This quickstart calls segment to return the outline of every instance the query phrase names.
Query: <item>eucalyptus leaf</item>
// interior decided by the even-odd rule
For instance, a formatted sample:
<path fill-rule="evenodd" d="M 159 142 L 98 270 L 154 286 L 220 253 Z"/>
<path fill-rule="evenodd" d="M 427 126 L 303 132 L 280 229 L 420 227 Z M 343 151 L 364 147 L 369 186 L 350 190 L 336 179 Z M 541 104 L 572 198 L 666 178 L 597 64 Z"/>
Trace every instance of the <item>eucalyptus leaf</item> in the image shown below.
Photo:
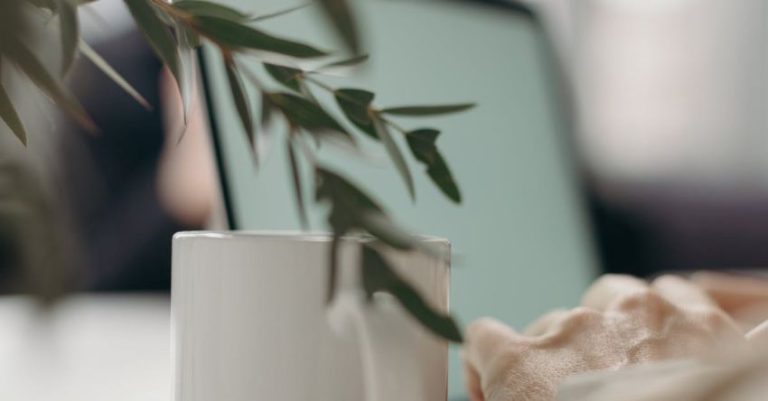
<path fill-rule="evenodd" d="M 421 106 L 407 106 L 388 108 L 382 110 L 381 112 L 385 114 L 407 116 L 429 116 L 453 113 L 464 111 L 475 107 L 475 103 L 466 103 L 462 104 L 443 105 Z"/>
<path fill-rule="evenodd" d="M 414 318 L 435 335 L 449 341 L 460 343 L 463 341 L 461 331 L 453 318 L 436 310 L 423 299 L 416 289 L 397 273 L 380 253 L 370 245 L 363 245 L 361 260 L 362 270 L 362 281 L 363 287 L 369 297 L 378 292 L 387 292 L 394 296 L 409 313 Z"/>
<path fill-rule="evenodd" d="M 363 124 L 371 124 L 371 118 L 369 114 L 371 104 L 376 94 L 366 90 L 343 88 L 335 91 L 334 95 L 340 107 L 351 121 Z"/>
<path fill-rule="evenodd" d="M 148 110 L 152 110 L 152 107 L 147 100 L 104 59 L 84 41 L 82 39 L 79 44 L 80 52 L 102 71 L 105 74 L 143 107 Z"/>
<path fill-rule="evenodd" d="M 56 103 L 79 123 L 84 128 L 90 132 L 94 133 L 98 131 L 95 125 L 82 106 L 76 98 L 66 91 L 59 81 L 55 79 L 39 60 L 24 44 L 17 40 L 8 40 L 5 44 L 6 55 L 43 91 Z"/>
<path fill-rule="evenodd" d="M 290 169 L 293 181 L 295 200 L 298 209 L 301 225 L 305 230 L 309 227 L 307 214 L 304 202 L 303 190 L 302 189 L 300 171 L 297 158 L 295 152 L 294 147 L 289 134 L 289 136 L 286 140 L 286 148 L 288 156 L 289 164 Z"/>
<path fill-rule="evenodd" d="M 202 16 L 195 19 L 201 30 L 215 41 L 232 48 L 246 48 L 276 53 L 298 58 L 312 58 L 326 55 L 326 53 L 314 47 L 295 41 L 276 37 L 246 25 L 237 22 L 215 17 Z"/>
<path fill-rule="evenodd" d="M 179 42 L 179 63 L 181 71 L 181 80 L 177 83 L 181 89 L 180 93 L 187 95 L 182 97 L 182 114 L 184 121 L 184 126 L 186 126 L 186 121 L 190 111 L 192 96 L 195 92 L 196 81 L 197 77 L 196 72 L 197 65 L 196 52 L 196 48 L 200 46 L 200 39 L 198 34 L 181 23 L 176 22 L 177 31 Z"/>
<path fill-rule="evenodd" d="M 330 304 L 333 299 L 335 294 L 337 273 L 338 271 L 338 258 L 341 242 L 341 235 L 344 233 L 334 231 L 333 234 L 331 243 L 329 246 L 329 251 L 328 272 L 327 283 L 326 304 Z"/>
<path fill-rule="evenodd" d="M 262 92 L 261 97 L 260 126 L 264 129 L 270 126 L 272 121 L 272 116 L 275 106 L 271 102 L 268 93 Z"/>
<path fill-rule="evenodd" d="M 458 186 L 455 181 L 447 164 L 440 153 L 436 152 L 434 156 L 434 160 L 427 169 L 427 173 L 432 180 L 446 196 L 456 203 L 461 203 L 462 197 Z"/>
<path fill-rule="evenodd" d="M 298 95 L 285 92 L 270 94 L 270 100 L 286 117 L 291 123 L 306 130 L 315 135 L 335 134 L 353 144 L 354 142 L 350 134 L 329 114 L 318 104 Z"/>
<path fill-rule="evenodd" d="M 306 81 L 307 80 L 302 79 L 298 79 L 297 81 L 299 88 L 299 93 L 305 97 L 307 99 L 313 102 L 314 103 L 319 104 L 318 100 L 317 99 L 309 86 Z"/>
<path fill-rule="evenodd" d="M 174 6 L 194 16 L 204 16 L 215 17 L 240 22 L 248 20 L 251 16 L 241 12 L 233 8 L 225 6 L 221 4 L 202 0 L 182 0 L 171 4 Z"/>
<path fill-rule="evenodd" d="M 391 221 L 382 207 L 356 185 L 340 175 L 320 167 L 316 171 L 316 197 L 318 201 L 327 201 L 331 206 L 328 222 L 335 232 L 345 233 L 351 230 L 361 230 L 374 236 L 384 243 L 397 249 L 406 250 L 414 249 L 416 247 L 428 254 L 440 257 L 433 249 L 421 245 L 414 237 Z"/>
<path fill-rule="evenodd" d="M 262 15 L 256 16 L 249 20 L 253 22 L 258 22 L 269 19 L 282 16 L 307 7 L 313 4 L 313 1 L 308 3 L 302 4 L 285 9 L 270 13 Z"/>
<path fill-rule="evenodd" d="M 368 195 L 342 176 L 326 168 L 320 167 L 316 167 L 316 200 L 321 201 L 329 201 L 332 205 L 340 207 L 350 212 L 357 213 L 364 211 L 372 211 L 384 213 L 384 209 Z"/>
<path fill-rule="evenodd" d="M 326 64 L 316 69 L 316 71 L 321 71 L 333 69 L 343 67 L 348 67 L 357 65 L 366 62 L 369 58 L 369 54 L 363 54 L 354 57 Z"/>
<path fill-rule="evenodd" d="M 198 48 L 201 44 L 199 36 L 195 31 L 182 23 L 176 23 L 176 30 L 178 35 L 179 43 L 181 49 L 194 49 Z"/>
<path fill-rule="evenodd" d="M 341 39 L 349 50 L 354 54 L 359 53 L 360 47 L 360 40 L 355 18 L 352 10 L 347 0 L 319 0 L 320 5 Z"/>
<path fill-rule="evenodd" d="M 79 24 L 77 12 L 77 5 L 68 0 L 60 0 L 58 6 L 58 11 L 60 26 L 60 34 L 62 53 L 62 74 L 66 74 L 70 69 L 74 62 L 77 52 L 80 34 Z"/>
<path fill-rule="evenodd" d="M 409 147 L 414 157 L 419 161 L 424 163 L 429 166 L 434 162 L 434 156 L 437 151 L 436 140 L 440 133 L 437 129 L 425 128 L 411 131 L 406 134 L 406 139 Z"/>
<path fill-rule="evenodd" d="M 385 147 L 397 169 L 404 181 L 412 199 L 415 199 L 415 190 L 412 176 L 405 160 L 393 137 L 390 133 L 385 122 L 378 116 L 376 116 L 372 119 L 375 130 Z"/>
<path fill-rule="evenodd" d="M 162 20 L 148 0 L 124 0 L 128 7 L 134 19 L 153 50 L 162 61 L 169 68 L 176 81 L 183 100 L 190 95 L 186 93 L 182 84 L 184 78 L 181 70 L 181 66 L 179 61 L 178 46 L 177 42 L 171 34 L 169 27 Z"/>
<path fill-rule="evenodd" d="M 303 71 L 298 69 L 269 63 L 264 63 L 265 69 L 272 78 L 287 88 L 300 93 L 302 89 L 299 81 Z"/>
<path fill-rule="evenodd" d="M 427 166 L 427 174 L 438 187 L 448 198 L 457 203 L 461 203 L 461 193 L 447 165 L 439 151 L 436 145 L 436 141 L 440 133 L 437 129 L 425 128 L 408 132 L 406 138 L 409 148 L 416 159 Z"/>
<path fill-rule="evenodd" d="M 351 122 L 364 133 L 374 139 L 379 139 L 369 113 L 371 105 L 375 95 L 371 92 L 365 90 L 345 88 L 336 90 L 334 93 L 335 100 L 346 117 Z"/>
<path fill-rule="evenodd" d="M 413 236 L 396 225 L 383 213 L 374 211 L 362 211 L 356 216 L 356 220 L 363 229 L 386 244 L 394 248 L 401 250 L 408 250 L 413 249 L 415 240 Z"/>
<path fill-rule="evenodd" d="M 225 59 L 225 69 L 231 94 L 237 110 L 239 117 L 251 146 L 255 148 L 255 132 L 249 102 L 247 97 L 247 93 L 244 87 L 235 63 L 232 59 Z"/>
<path fill-rule="evenodd" d="M 10 97 L 0 81 L 0 119 L 4 121 L 18 139 L 26 146 L 27 144 L 27 137 L 25 128 L 15 109 Z"/>

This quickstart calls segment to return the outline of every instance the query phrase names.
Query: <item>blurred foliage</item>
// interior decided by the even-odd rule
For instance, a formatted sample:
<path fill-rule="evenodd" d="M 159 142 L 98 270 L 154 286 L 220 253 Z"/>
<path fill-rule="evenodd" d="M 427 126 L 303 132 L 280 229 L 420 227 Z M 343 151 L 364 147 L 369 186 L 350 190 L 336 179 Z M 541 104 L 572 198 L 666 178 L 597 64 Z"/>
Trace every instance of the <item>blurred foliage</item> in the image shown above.
<path fill-rule="evenodd" d="M 2 272 L 2 290 L 6 292 L 17 292 L 28 291 L 37 295 L 38 299 L 48 305 L 73 288 L 76 281 L 68 264 L 69 256 L 65 248 L 61 226 L 53 223 L 58 218 L 48 196 L 42 192 L 42 184 L 34 173 L 22 163 L 5 158 L 0 158 L 0 272 Z"/>
<path fill-rule="evenodd" d="M 171 3 L 161 0 L 123 0 L 150 46 L 174 76 L 187 111 L 191 87 L 194 83 L 192 52 L 204 42 L 212 44 L 221 55 L 234 104 L 246 135 L 254 150 L 261 130 L 275 116 L 283 119 L 288 129 L 287 148 L 298 209 L 302 221 L 306 226 L 305 193 L 299 173 L 301 163 L 314 169 L 315 200 L 330 204 L 328 223 L 333 231 L 328 301 L 333 297 L 337 247 L 342 236 L 351 233 L 371 234 L 385 246 L 403 250 L 430 251 L 411 235 L 397 226 L 386 211 L 348 179 L 320 165 L 314 154 L 321 144 L 343 142 L 356 148 L 358 133 L 380 142 L 389 155 L 409 194 L 415 201 L 416 187 L 404 153 L 398 143 L 405 140 L 412 156 L 426 167 L 426 174 L 448 198 L 458 204 L 461 200 L 460 190 L 437 146 L 439 131 L 434 128 L 404 129 L 391 118 L 399 116 L 418 117 L 460 112 L 472 108 L 472 104 L 431 105 L 380 107 L 374 103 L 375 93 L 362 88 L 333 88 L 319 79 L 325 71 L 341 68 L 351 68 L 367 60 L 358 32 L 354 9 L 348 0 L 319 0 L 310 4 L 320 8 L 344 45 L 349 57 L 332 57 L 328 51 L 307 43 L 271 34 L 259 28 L 257 22 L 283 15 L 306 6 L 302 5 L 259 16 L 205 0 L 182 0 Z M 65 88 L 63 81 L 79 54 L 90 60 L 129 94 L 146 107 L 146 100 L 102 58 L 80 38 L 77 8 L 90 2 L 86 0 L 3 0 L 0 12 L 0 66 L 12 64 L 80 124 L 93 132 L 97 129 L 78 101 Z M 362 256 L 363 287 L 369 292 L 382 291 L 391 293 L 422 324 L 436 334 L 452 341 L 461 341 L 460 332 L 452 319 L 429 306 L 412 287 L 391 269 L 376 247 L 366 246 Z M 29 30 L 43 30 L 46 19 L 35 25 L 29 14 L 46 14 L 58 22 L 62 65 L 53 72 L 44 66 L 25 39 Z M 0 84 L 0 117 L 24 143 L 26 132 L 7 93 Z M 314 90 L 328 91 L 347 122 L 339 122 L 313 94 Z M 330 58 L 322 67 L 315 69 L 299 68 L 299 60 Z M 262 62 L 265 72 L 255 73 L 238 60 L 245 57 Z M 256 119 L 250 95 L 254 91 L 260 93 L 260 117 Z M 287 91 L 268 91 L 263 83 L 264 74 Z"/>

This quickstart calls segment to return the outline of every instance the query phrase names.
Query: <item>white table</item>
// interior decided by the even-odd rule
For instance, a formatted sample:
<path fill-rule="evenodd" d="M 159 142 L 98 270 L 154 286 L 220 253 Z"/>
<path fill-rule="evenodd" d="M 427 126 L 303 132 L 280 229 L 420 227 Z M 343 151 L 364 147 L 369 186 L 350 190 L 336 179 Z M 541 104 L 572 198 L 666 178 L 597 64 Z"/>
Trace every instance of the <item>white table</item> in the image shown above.
<path fill-rule="evenodd" d="M 134 296 L 101 295 L 71 297 L 55 307 L 48 316 L 39 312 L 29 299 L 21 297 L 0 297 L 0 401 L 170 401 L 171 375 L 170 350 L 170 315 L 168 298 L 159 296 Z"/>

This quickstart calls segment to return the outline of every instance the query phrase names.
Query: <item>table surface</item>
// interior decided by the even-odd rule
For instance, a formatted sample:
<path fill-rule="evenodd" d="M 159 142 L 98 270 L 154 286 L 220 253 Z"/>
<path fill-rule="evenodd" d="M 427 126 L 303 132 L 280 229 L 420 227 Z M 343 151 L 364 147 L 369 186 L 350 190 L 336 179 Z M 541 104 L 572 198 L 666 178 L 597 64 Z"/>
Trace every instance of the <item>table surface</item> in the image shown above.
<path fill-rule="evenodd" d="M 40 311 L 31 300 L 23 297 L 0 297 L 0 401 L 169 401 L 171 394 L 170 310 L 168 297 L 149 295 L 86 295 L 70 297 L 46 314 Z"/>

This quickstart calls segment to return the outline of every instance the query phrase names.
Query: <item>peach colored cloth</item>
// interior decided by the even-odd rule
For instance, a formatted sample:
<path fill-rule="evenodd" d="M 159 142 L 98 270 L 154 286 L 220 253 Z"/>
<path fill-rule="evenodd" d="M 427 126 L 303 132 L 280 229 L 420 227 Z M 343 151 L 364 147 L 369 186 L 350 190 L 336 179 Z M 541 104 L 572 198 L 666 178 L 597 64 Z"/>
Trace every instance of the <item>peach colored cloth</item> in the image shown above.
<path fill-rule="evenodd" d="M 601 387 L 597 378 L 615 372 L 630 371 L 631 365 L 648 365 L 667 360 L 689 360 L 673 366 L 682 377 L 694 380 L 725 373 L 714 371 L 694 360 L 713 350 L 724 347 L 734 350 L 752 347 L 747 338 L 760 339 L 768 329 L 764 326 L 749 334 L 722 307 L 723 301 L 734 301 L 733 292 L 724 298 L 713 291 L 718 285 L 697 285 L 715 276 L 702 276 L 689 280 L 667 275 L 648 283 L 632 277 L 609 275 L 598 280 L 584 295 L 581 306 L 569 311 L 556 311 L 544 316 L 521 334 L 493 319 L 482 319 L 472 324 L 468 329 L 464 355 L 468 388 L 472 401 L 551 401 L 557 397 L 559 387 L 564 380 L 583 374 L 592 374 L 591 386 L 570 386 L 570 393 L 560 394 L 568 400 L 592 400 L 591 396 L 584 398 L 574 398 L 574 394 Z M 642 378 L 658 375 L 668 377 L 670 366 L 664 363 L 657 373 L 643 373 Z M 639 396 L 645 386 L 623 388 L 632 396 Z M 768 284 L 762 283 L 761 290 L 768 301 Z M 691 387 L 671 384 L 669 389 Z M 614 401 L 624 400 L 605 396 Z"/>
<path fill-rule="evenodd" d="M 599 372 L 574 376 L 566 380 L 559 390 L 558 401 L 753 401 L 762 401 L 768 399 L 768 349 L 764 347 L 756 349 L 748 349 L 733 353 L 723 352 L 716 356 L 695 360 L 675 360 L 639 366 L 613 372 Z"/>

